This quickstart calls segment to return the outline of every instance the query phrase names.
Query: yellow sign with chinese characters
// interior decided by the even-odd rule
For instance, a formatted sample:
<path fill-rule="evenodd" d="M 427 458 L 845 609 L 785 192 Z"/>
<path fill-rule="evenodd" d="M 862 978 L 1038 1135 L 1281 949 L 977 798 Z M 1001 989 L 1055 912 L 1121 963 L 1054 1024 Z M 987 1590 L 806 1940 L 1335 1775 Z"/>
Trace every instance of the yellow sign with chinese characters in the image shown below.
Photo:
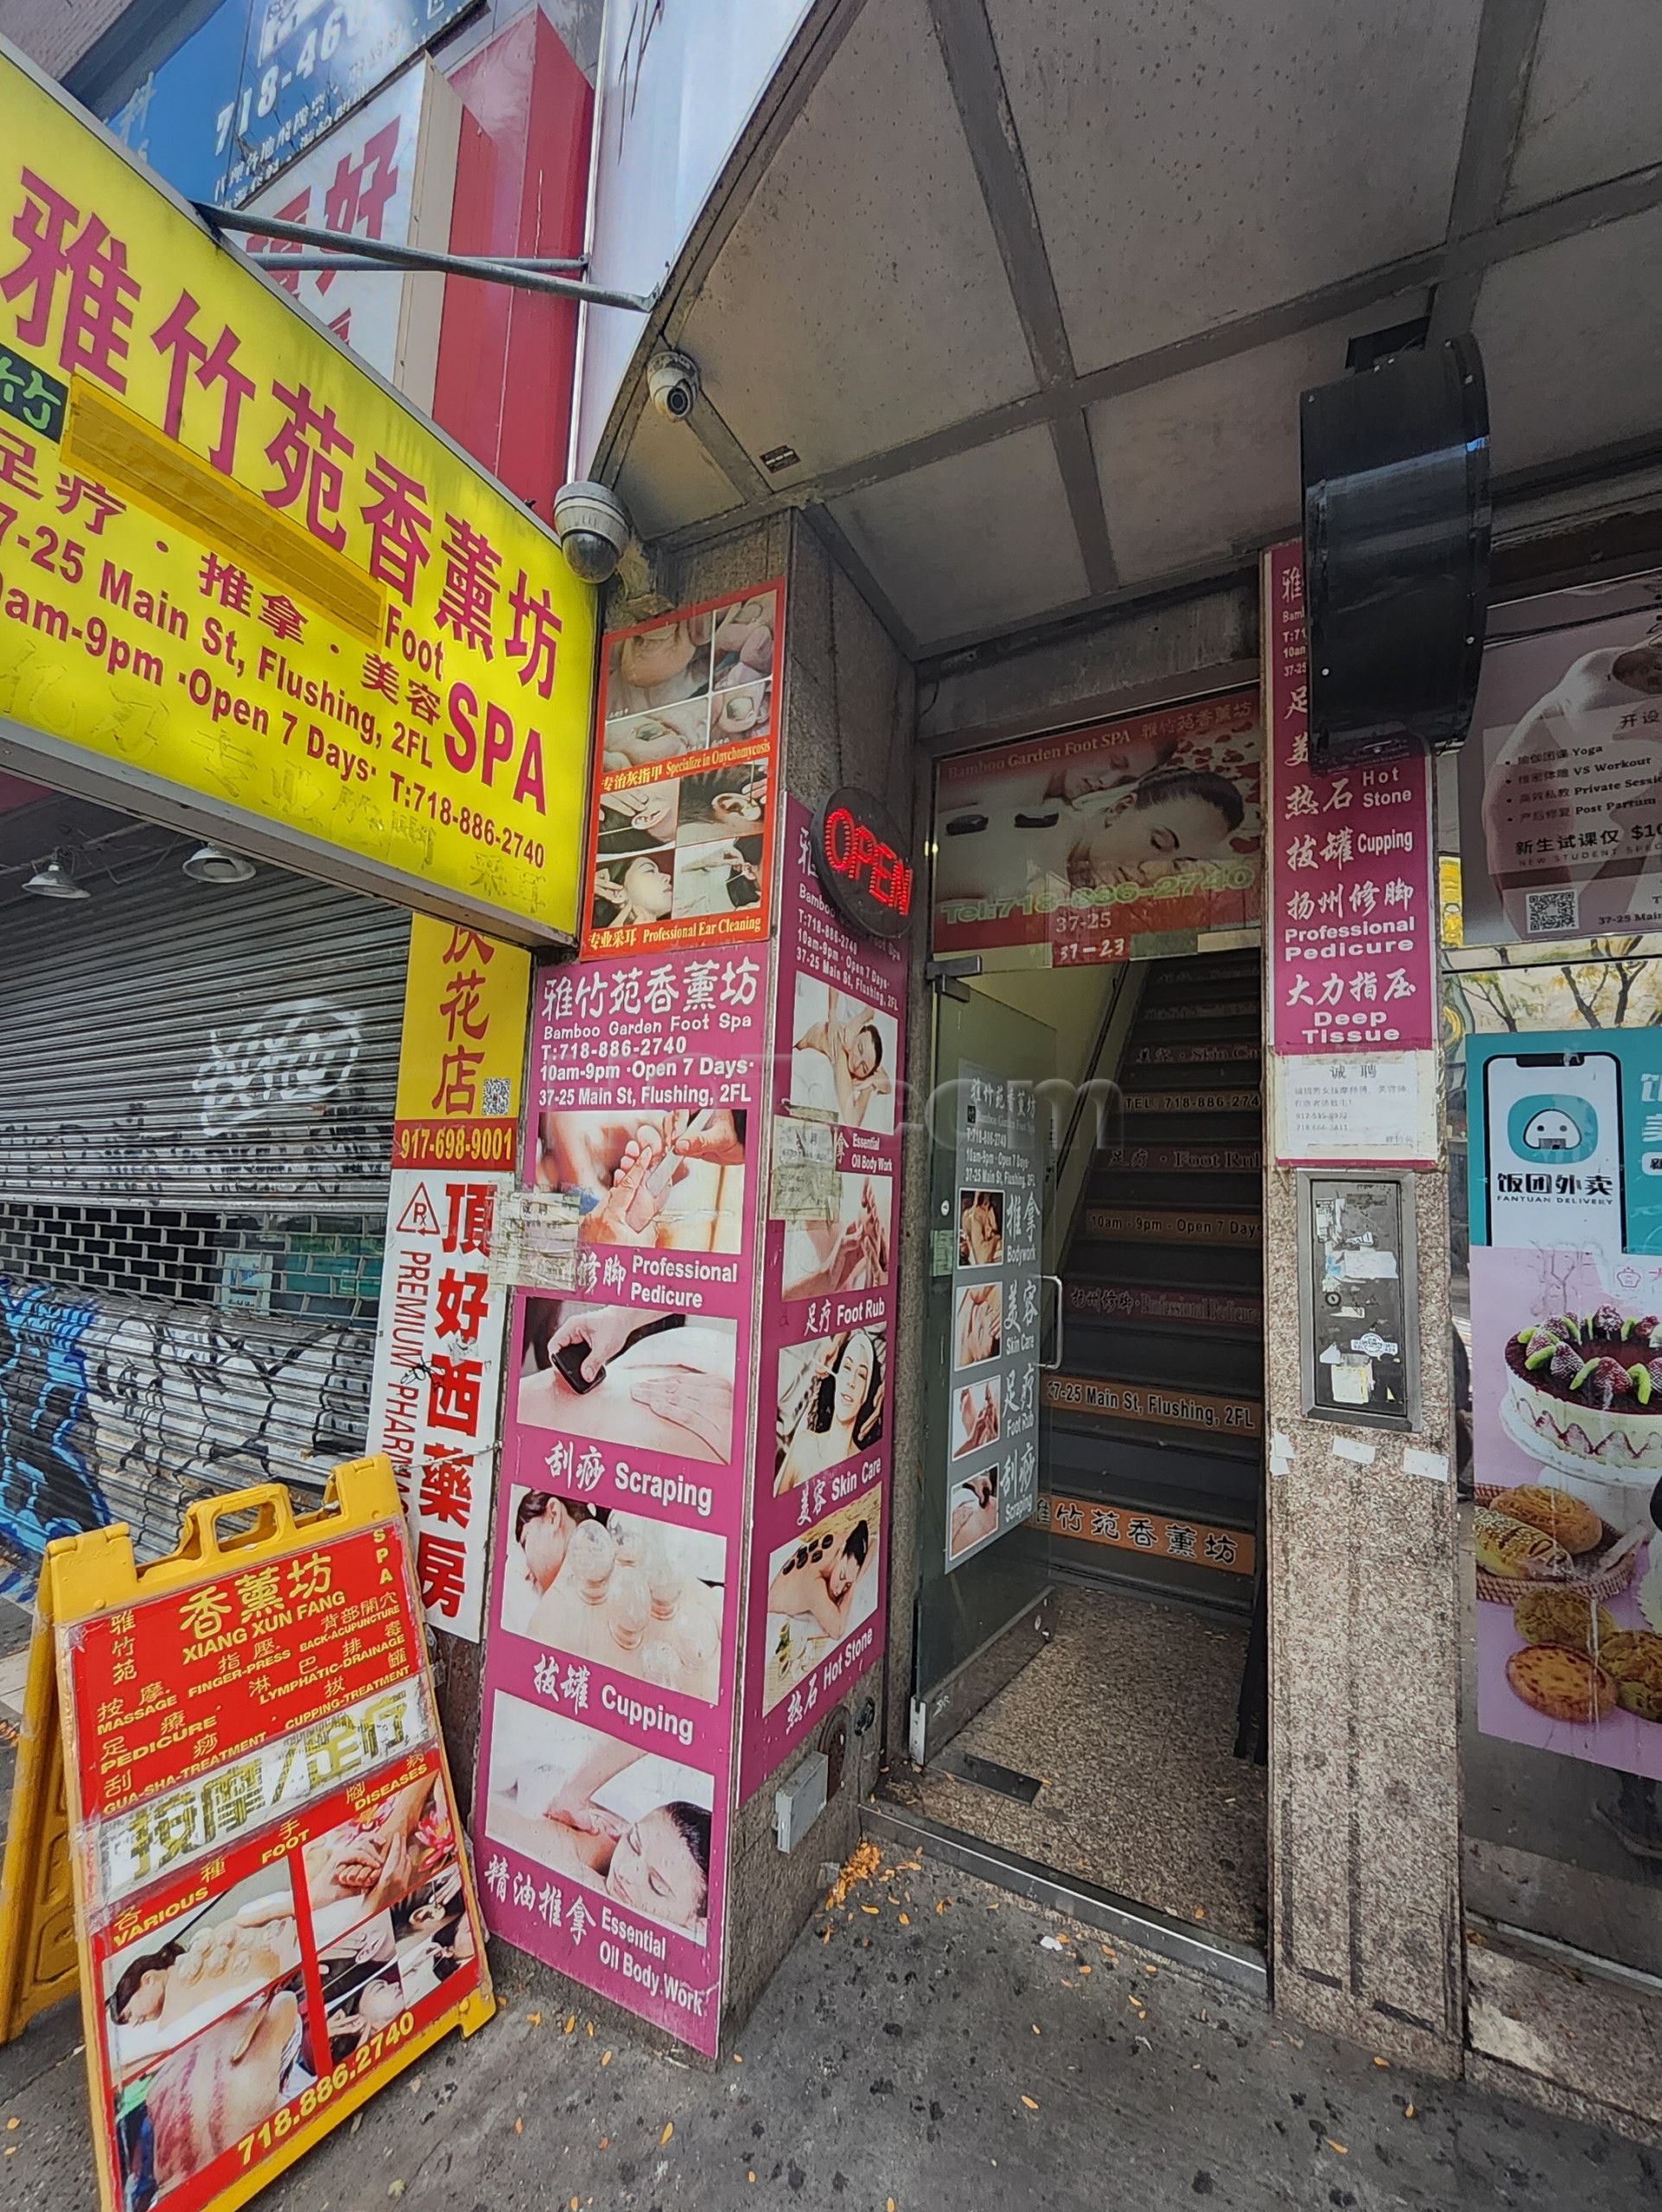
<path fill-rule="evenodd" d="M 397 1089 L 393 1156 L 395 1166 L 443 1165 L 513 1169 L 531 998 L 531 961 L 525 951 L 462 926 L 417 915 L 412 926 Z"/>
<path fill-rule="evenodd" d="M 535 942 L 576 930 L 595 641 L 594 594 L 573 576 L 548 533 L 74 111 L 6 50 L 0 62 L 0 759 L 110 797 L 150 793 L 218 818 L 229 842 L 312 865 L 349 855 L 353 880 Z"/>

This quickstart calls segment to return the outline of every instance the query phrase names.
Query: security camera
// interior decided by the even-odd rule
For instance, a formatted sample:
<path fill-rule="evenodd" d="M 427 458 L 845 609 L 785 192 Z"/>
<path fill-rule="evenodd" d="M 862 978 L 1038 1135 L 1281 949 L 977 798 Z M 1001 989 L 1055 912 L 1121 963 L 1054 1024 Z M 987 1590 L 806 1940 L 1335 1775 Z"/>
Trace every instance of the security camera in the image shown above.
<path fill-rule="evenodd" d="M 647 374 L 648 391 L 653 405 L 661 415 L 673 421 L 683 421 L 690 415 L 700 393 L 700 373 L 697 364 L 689 355 L 670 350 L 655 356 L 649 364 Z"/>
<path fill-rule="evenodd" d="M 555 496 L 552 518 L 555 532 L 569 566 L 580 579 L 593 585 L 605 582 L 614 574 L 631 539 L 632 530 L 627 512 L 610 488 L 595 481 L 578 480 L 565 484 Z"/>

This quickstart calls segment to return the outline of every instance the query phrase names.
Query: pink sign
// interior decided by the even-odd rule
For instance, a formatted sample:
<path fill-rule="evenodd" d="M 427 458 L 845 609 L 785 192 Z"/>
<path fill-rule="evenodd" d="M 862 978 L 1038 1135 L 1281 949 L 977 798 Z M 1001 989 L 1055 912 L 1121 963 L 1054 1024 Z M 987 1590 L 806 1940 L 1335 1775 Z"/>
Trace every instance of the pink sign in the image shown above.
<path fill-rule="evenodd" d="M 1291 543 L 1271 549 L 1265 559 L 1264 635 L 1268 779 L 1265 909 L 1271 997 L 1271 1048 L 1279 1055 L 1326 1055 L 1343 1047 L 1392 1052 L 1431 1048 L 1437 1036 L 1437 917 L 1429 762 L 1423 755 L 1320 776 L 1310 772 L 1308 757 L 1308 684 L 1301 550 Z"/>
<path fill-rule="evenodd" d="M 771 1173 L 763 1243 L 763 1319 L 756 1378 L 761 1414 L 755 1449 L 741 1770 L 742 1796 L 757 1789 L 884 1648 L 895 1306 L 895 1264 L 906 974 L 904 947 L 856 935 L 833 912 L 812 873 L 808 810 L 790 799 L 783 813 L 785 897 L 777 942 Z"/>
<path fill-rule="evenodd" d="M 568 1293 L 519 1290 L 515 1300 L 500 1479 L 475 1821 L 482 1904 L 490 1928 L 516 1945 L 708 2054 L 716 2050 L 749 1395 L 735 1388 L 750 1372 L 755 1207 L 765 1166 L 755 1145 L 767 1007 L 766 948 L 657 953 L 543 971 L 534 1013 L 528 1178 L 549 1209 L 576 1213 L 575 1264 Z"/>

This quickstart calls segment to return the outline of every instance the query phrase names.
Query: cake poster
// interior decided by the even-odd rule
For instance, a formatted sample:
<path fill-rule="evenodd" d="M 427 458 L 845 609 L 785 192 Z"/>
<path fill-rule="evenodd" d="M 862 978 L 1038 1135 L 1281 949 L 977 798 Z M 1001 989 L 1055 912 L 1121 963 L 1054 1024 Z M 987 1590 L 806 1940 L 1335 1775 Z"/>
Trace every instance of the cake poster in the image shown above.
<path fill-rule="evenodd" d="M 1480 1726 L 1484 1732 L 1652 1779 L 1662 1775 L 1662 1035 L 1643 1030 L 1519 1033 L 1469 1040 L 1472 1155 L 1469 1192 Z"/>

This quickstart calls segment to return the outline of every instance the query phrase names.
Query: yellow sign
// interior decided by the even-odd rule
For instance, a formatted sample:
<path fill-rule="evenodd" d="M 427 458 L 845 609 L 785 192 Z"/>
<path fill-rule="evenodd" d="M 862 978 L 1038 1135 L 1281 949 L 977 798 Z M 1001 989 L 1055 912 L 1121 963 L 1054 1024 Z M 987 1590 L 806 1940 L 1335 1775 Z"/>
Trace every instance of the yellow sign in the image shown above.
<path fill-rule="evenodd" d="M 525 950 L 456 925 L 418 915 L 413 920 L 398 1079 L 393 1158 L 398 1167 L 433 1165 L 513 1168 L 530 1007 L 531 961 Z"/>
<path fill-rule="evenodd" d="M 594 594 L 571 575 L 551 537 L 258 275 L 6 53 L 0 67 L 0 747 L 23 770 L 72 754 L 107 765 L 111 793 L 137 780 L 180 801 L 201 800 L 258 850 L 349 853 L 393 893 L 533 939 L 576 932 L 595 644 Z"/>

